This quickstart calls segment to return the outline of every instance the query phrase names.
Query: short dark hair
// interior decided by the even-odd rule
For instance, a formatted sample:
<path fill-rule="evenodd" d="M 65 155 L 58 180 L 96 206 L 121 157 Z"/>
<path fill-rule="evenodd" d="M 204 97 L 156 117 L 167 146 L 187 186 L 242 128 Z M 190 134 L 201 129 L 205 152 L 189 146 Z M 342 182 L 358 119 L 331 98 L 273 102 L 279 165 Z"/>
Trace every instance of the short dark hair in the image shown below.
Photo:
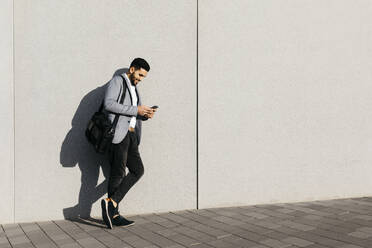
<path fill-rule="evenodd" d="M 134 67 L 137 70 L 142 68 L 148 72 L 149 70 L 150 72 L 150 67 L 146 60 L 145 60 L 141 58 L 136 58 L 131 62 L 130 67 Z"/>

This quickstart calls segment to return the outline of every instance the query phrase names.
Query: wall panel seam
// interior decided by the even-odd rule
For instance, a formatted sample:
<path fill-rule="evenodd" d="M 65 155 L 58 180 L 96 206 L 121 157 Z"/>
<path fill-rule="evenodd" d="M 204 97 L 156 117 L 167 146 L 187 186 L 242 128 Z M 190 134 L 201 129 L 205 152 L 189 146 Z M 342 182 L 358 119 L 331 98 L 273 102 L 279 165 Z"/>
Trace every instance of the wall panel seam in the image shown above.
<path fill-rule="evenodd" d="M 199 9 L 198 0 L 196 0 L 196 51 L 196 209 L 199 209 L 199 128 L 199 123 L 198 114 L 199 116 L 198 107 L 198 101 L 199 97 L 198 93 L 198 77 L 199 79 L 198 72 L 198 67 L 199 69 L 198 61 L 199 59 L 198 48 L 199 36 L 198 38 L 199 32 L 199 22 L 198 24 L 199 18 Z"/>
<path fill-rule="evenodd" d="M 13 96 L 13 222 L 15 223 L 16 216 L 15 215 L 15 206 L 16 202 L 15 193 L 15 180 L 16 154 L 16 146 L 15 141 L 16 143 L 15 134 L 15 111 L 16 113 L 15 106 L 15 0 L 12 0 L 13 6 L 12 13 L 13 11 L 12 18 L 13 18 L 12 25 L 12 50 L 13 69 L 12 67 L 13 75 L 13 82 L 12 86 Z"/>

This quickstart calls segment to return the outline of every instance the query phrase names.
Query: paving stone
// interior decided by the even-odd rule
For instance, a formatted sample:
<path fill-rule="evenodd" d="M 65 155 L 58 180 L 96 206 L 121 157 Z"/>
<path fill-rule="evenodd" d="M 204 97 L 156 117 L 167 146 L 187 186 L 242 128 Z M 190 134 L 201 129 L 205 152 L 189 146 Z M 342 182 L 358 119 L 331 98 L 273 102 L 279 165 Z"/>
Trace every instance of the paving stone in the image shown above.
<path fill-rule="evenodd" d="M 258 244 L 249 240 L 233 235 L 229 235 L 221 239 L 222 240 L 229 243 L 233 244 L 239 247 L 248 247 L 257 246 Z"/>
<path fill-rule="evenodd" d="M 349 244 L 344 245 L 340 246 L 340 248 L 363 248 L 363 247 L 355 245 Z"/>
<path fill-rule="evenodd" d="M 242 225 L 238 226 L 242 229 L 246 230 L 259 234 L 264 234 L 274 231 L 271 229 L 267 228 L 253 224 L 247 224 L 249 223 Z"/>
<path fill-rule="evenodd" d="M 336 240 L 341 241 L 345 243 L 351 243 L 356 245 L 370 247 L 372 244 L 368 242 L 370 241 L 361 239 L 346 235 L 343 233 L 339 233 L 327 230 L 318 229 L 310 231 L 310 232 L 327 238 Z"/>
<path fill-rule="evenodd" d="M 128 236 L 118 237 L 123 240 L 130 245 L 137 248 L 142 248 L 147 247 L 152 245 L 154 245 L 149 242 L 137 236 L 131 235 L 132 236 Z"/>
<path fill-rule="evenodd" d="M 105 230 L 103 231 L 105 232 L 93 235 L 92 236 L 94 237 L 101 243 L 111 248 L 122 247 L 132 247 L 130 246 L 122 240 L 115 236 L 114 234 L 105 231 Z"/>
<path fill-rule="evenodd" d="M 46 234 L 52 240 L 60 247 L 65 246 L 69 246 L 74 247 L 77 245 L 80 247 L 75 240 L 74 240 L 54 223 L 50 222 L 43 222 L 41 223 L 37 223 L 40 227 Z"/>
<path fill-rule="evenodd" d="M 6 237 L 14 237 L 22 235 L 24 235 L 24 234 L 23 230 L 19 227 L 17 228 L 13 228 L 9 229 L 6 227 L 4 227 L 6 235 L 8 236 Z"/>
<path fill-rule="evenodd" d="M 86 231 L 88 234 L 94 237 L 98 238 L 106 236 L 113 236 L 109 234 L 104 230 L 106 229 L 101 228 L 103 229 L 95 229 Z"/>
<path fill-rule="evenodd" d="M 216 216 L 218 217 L 213 217 L 212 219 L 229 225 L 241 225 L 246 223 L 239 221 L 235 219 L 224 216 Z"/>
<path fill-rule="evenodd" d="M 337 248 L 346 243 L 342 242 L 332 239 L 315 234 L 307 232 L 298 232 L 300 233 L 296 233 L 296 237 L 301 238 L 308 241 L 320 244 L 327 247 L 333 247 Z"/>
<path fill-rule="evenodd" d="M 356 232 L 354 232 L 347 234 L 353 237 L 359 238 L 362 239 L 366 239 L 370 237 L 372 237 L 372 234 L 367 233 L 358 231 Z"/>
<path fill-rule="evenodd" d="M 68 243 L 70 244 L 65 244 L 58 247 L 62 248 L 81 248 L 81 246 L 79 244 L 75 243 Z"/>
<path fill-rule="evenodd" d="M 200 224 L 193 224 L 189 225 L 188 222 L 187 222 L 183 224 L 195 230 L 200 231 L 204 233 L 208 234 L 214 237 L 218 238 L 225 235 L 229 234 L 228 232 L 220 230 L 221 229 L 214 228 L 206 225 Z"/>
<path fill-rule="evenodd" d="M 351 221 L 347 221 L 346 223 L 350 226 L 352 226 L 349 224 L 351 224 L 356 228 L 354 229 L 365 227 L 371 227 L 372 225 L 372 223 L 369 221 L 359 219 L 355 219 Z M 342 224 L 343 225 L 345 222 Z"/>
<path fill-rule="evenodd" d="M 280 227 L 282 226 L 269 221 L 257 221 L 259 222 L 255 222 L 255 225 L 261 226 L 269 229 L 275 229 Z"/>
<path fill-rule="evenodd" d="M 160 230 L 162 230 L 167 229 L 165 227 L 155 223 L 150 222 L 148 223 L 143 224 L 140 226 L 149 230 L 155 231 Z M 129 226 L 128 228 L 130 228 Z"/>
<path fill-rule="evenodd" d="M 306 215 L 303 217 L 304 219 L 315 220 L 315 221 L 318 220 L 322 219 L 322 216 L 315 215 L 309 214 L 311 215 Z"/>
<path fill-rule="evenodd" d="M 233 216 L 230 217 L 236 220 L 238 220 L 245 223 L 250 223 L 256 220 L 256 219 L 250 216 L 249 216 L 242 214 L 238 213 L 240 214 L 237 214 Z"/>
<path fill-rule="evenodd" d="M 190 220 L 195 221 L 201 223 L 211 220 L 211 219 L 212 218 L 203 216 L 193 213 L 195 212 L 188 211 L 186 212 L 184 212 L 183 215 L 184 217 L 189 219 Z"/>
<path fill-rule="evenodd" d="M 370 227 L 361 227 L 363 228 L 358 228 L 357 231 L 364 232 L 368 234 L 372 234 L 372 228 Z"/>
<path fill-rule="evenodd" d="M 283 239 L 280 241 L 287 243 L 295 245 L 299 247 L 306 247 L 315 243 L 306 240 L 294 237 L 289 237 L 284 239 Z"/>
<path fill-rule="evenodd" d="M 239 233 L 234 233 L 234 235 L 235 235 L 242 238 L 258 243 L 263 240 L 267 239 L 267 237 L 262 235 L 257 234 L 249 231 L 243 231 Z"/>
<path fill-rule="evenodd" d="M 178 233 L 171 229 L 166 229 L 162 230 L 154 231 L 154 232 L 159 234 L 165 237 L 166 237 L 177 234 Z"/>
<path fill-rule="evenodd" d="M 58 247 L 65 246 L 76 246 L 76 245 L 80 247 L 82 247 L 78 244 L 79 243 L 71 239 L 62 239 L 64 240 L 55 241 L 58 246 Z"/>
<path fill-rule="evenodd" d="M 172 230 L 180 234 L 183 234 L 200 242 L 204 242 L 205 243 L 216 240 L 216 237 L 212 236 L 207 234 L 190 228 L 185 226 L 183 226 L 175 228 Z M 227 234 L 230 235 L 232 234 Z"/>
<path fill-rule="evenodd" d="M 182 248 L 186 247 L 178 244 L 177 245 L 173 245 L 168 247 L 169 248 Z"/>
<path fill-rule="evenodd" d="M 163 221 L 167 221 L 167 219 L 160 216 L 161 215 L 155 214 L 144 214 L 146 215 L 141 215 L 142 218 L 151 221 L 149 222 L 154 222 L 158 223 Z"/>
<path fill-rule="evenodd" d="M 267 233 L 264 234 L 264 235 L 269 238 L 279 240 L 284 239 L 288 237 L 288 234 L 283 233 L 274 231 Z"/>
<path fill-rule="evenodd" d="M 296 210 L 284 208 L 279 209 L 275 210 L 281 213 L 292 213 L 296 211 Z"/>
<path fill-rule="evenodd" d="M 58 226 L 71 237 L 82 247 L 90 248 L 91 247 L 96 247 L 100 248 L 101 247 L 105 247 L 105 245 L 99 240 L 101 239 L 103 234 L 102 235 L 92 236 L 92 235 L 88 233 L 96 230 L 96 232 L 102 232 L 97 229 L 97 226 L 93 225 L 89 227 L 88 223 L 75 222 L 71 221 L 69 222 L 59 221 L 61 222 L 56 222 L 54 223 Z M 71 243 L 71 240 L 66 241 Z M 102 229 L 100 230 L 106 230 L 104 229 L 100 228 Z"/>
<path fill-rule="evenodd" d="M 167 228 L 171 228 L 180 226 L 180 224 L 172 221 L 164 221 L 162 222 L 156 223 L 163 227 Z"/>
<path fill-rule="evenodd" d="M 328 213 L 327 213 L 320 211 L 315 210 L 310 208 L 299 206 L 295 204 L 291 205 L 288 205 L 288 208 L 292 209 L 297 210 L 304 213 L 317 215 L 322 216 L 328 216 L 332 214 Z"/>
<path fill-rule="evenodd" d="M 287 226 L 291 228 L 296 229 L 303 231 L 307 231 L 315 229 L 315 227 L 311 226 L 298 223 L 291 221 L 285 220 L 287 221 L 284 221 L 278 222 L 282 225 Z"/>
<path fill-rule="evenodd" d="M 206 244 L 204 244 L 200 243 L 202 244 L 197 244 L 189 246 L 189 247 L 194 248 L 211 248 L 213 247 Z"/>
<path fill-rule="evenodd" d="M 11 248 L 11 245 L 6 237 L 1 237 L 0 240 L 0 247 L 5 248 Z"/>
<path fill-rule="evenodd" d="M 24 224 L 19 224 L 23 230 L 23 231 L 27 233 L 27 232 L 36 231 L 40 230 L 40 228 L 37 224 L 33 223 L 26 223 Z"/>
<path fill-rule="evenodd" d="M 105 247 L 104 245 L 94 238 L 90 237 L 86 237 L 88 238 L 78 239 L 77 242 L 83 247 L 96 247 L 98 248 Z"/>
<path fill-rule="evenodd" d="M 294 229 L 287 227 L 283 226 L 279 228 L 276 228 L 275 230 L 276 232 L 280 232 L 288 236 L 291 236 L 291 234 L 294 234 L 302 231 L 295 229 Z"/>
<path fill-rule="evenodd" d="M 314 244 L 306 247 L 307 248 L 330 248 L 328 246 L 324 246 L 319 244 Z"/>
<path fill-rule="evenodd" d="M 276 248 L 283 248 L 290 247 L 291 245 L 287 243 L 283 243 L 283 242 L 273 239 L 266 239 L 259 242 L 269 247 Z"/>
<path fill-rule="evenodd" d="M 217 240 L 209 242 L 207 244 L 213 247 L 218 248 L 236 248 L 236 245 L 229 243 L 226 242 L 222 240 Z"/>
<path fill-rule="evenodd" d="M 8 238 L 6 237 L 1 237 L 0 240 L 0 245 L 4 244 L 9 243 Z"/>
<path fill-rule="evenodd" d="M 29 223 L 25 224 L 20 224 L 21 227 L 26 234 L 28 238 L 35 246 L 39 248 L 46 247 L 52 247 L 50 248 L 57 247 L 57 246 L 40 228 L 37 224 L 33 223 Z"/>
<path fill-rule="evenodd" d="M 188 237 L 182 234 L 175 234 L 177 235 L 172 235 L 168 237 L 170 239 L 176 242 L 186 246 L 190 246 L 200 244 L 202 243 L 194 239 Z"/>
<path fill-rule="evenodd" d="M 290 214 L 286 214 L 278 212 L 273 210 L 263 209 L 259 209 L 260 213 L 267 215 L 270 217 L 276 217 L 271 219 L 288 219 L 288 220 L 292 218 L 294 218 L 294 216 Z M 267 220 L 269 219 L 264 219 Z"/>
<path fill-rule="evenodd" d="M 214 220 L 211 219 L 207 221 L 203 221 L 201 224 L 220 230 L 227 233 L 232 233 L 236 231 L 240 231 L 241 229 L 241 227 L 239 226 L 234 226 L 228 225 L 224 223 Z M 218 236 L 221 236 L 226 235 L 222 233 L 222 234 Z"/>
<path fill-rule="evenodd" d="M 18 244 L 26 243 L 30 243 L 30 241 L 26 235 L 22 236 L 12 237 L 9 237 L 9 240 L 12 246 L 14 246 Z"/>
<path fill-rule="evenodd" d="M 170 220 L 177 223 L 182 223 L 190 221 L 188 218 L 185 218 L 181 216 L 176 214 L 177 213 L 167 213 L 165 214 L 161 214 L 160 216 L 162 217 Z"/>
<path fill-rule="evenodd" d="M 311 226 L 321 229 L 330 230 L 345 234 L 355 231 L 355 228 L 350 228 L 345 226 L 345 225 L 341 226 L 331 225 L 326 223 L 322 223 L 318 221 L 303 219 L 296 219 L 295 222 Z M 344 223 L 346 224 L 346 222 Z"/>
<path fill-rule="evenodd" d="M 135 227 L 135 226 L 129 230 L 132 232 L 146 240 L 149 241 L 149 242 L 161 247 L 167 247 L 178 244 L 173 241 L 160 235 L 142 228 L 140 227 Z"/>
<path fill-rule="evenodd" d="M 372 216 L 368 215 L 356 215 L 352 218 L 357 219 L 361 219 L 365 220 L 370 221 L 372 220 Z"/>
<path fill-rule="evenodd" d="M 264 219 L 269 217 L 270 216 L 266 215 L 254 212 L 246 212 L 242 214 L 252 217 L 256 219 Z"/>
<path fill-rule="evenodd" d="M 32 243 L 28 242 L 27 243 L 23 243 L 14 245 L 11 246 L 14 248 L 33 248 L 35 247 Z"/>

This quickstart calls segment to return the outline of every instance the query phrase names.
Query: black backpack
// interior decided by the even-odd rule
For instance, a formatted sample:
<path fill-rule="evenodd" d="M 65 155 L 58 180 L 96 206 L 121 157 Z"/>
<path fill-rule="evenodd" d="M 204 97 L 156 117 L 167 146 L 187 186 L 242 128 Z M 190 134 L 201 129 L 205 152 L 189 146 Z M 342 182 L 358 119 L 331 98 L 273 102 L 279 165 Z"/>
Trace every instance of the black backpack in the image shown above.
<path fill-rule="evenodd" d="M 96 111 L 88 123 L 85 133 L 88 140 L 94 147 L 97 153 L 102 153 L 102 154 L 106 152 L 110 146 L 114 137 L 115 131 L 116 126 L 119 118 L 119 114 L 115 114 L 115 118 L 112 124 L 110 120 L 107 112 L 103 111 L 104 104 L 104 100 L 103 100 L 99 109 L 97 113 Z M 126 92 L 126 86 L 125 79 L 120 75 L 123 80 L 123 93 L 119 103 L 122 104 L 124 100 Z M 120 92 L 117 100 L 119 100 Z"/>

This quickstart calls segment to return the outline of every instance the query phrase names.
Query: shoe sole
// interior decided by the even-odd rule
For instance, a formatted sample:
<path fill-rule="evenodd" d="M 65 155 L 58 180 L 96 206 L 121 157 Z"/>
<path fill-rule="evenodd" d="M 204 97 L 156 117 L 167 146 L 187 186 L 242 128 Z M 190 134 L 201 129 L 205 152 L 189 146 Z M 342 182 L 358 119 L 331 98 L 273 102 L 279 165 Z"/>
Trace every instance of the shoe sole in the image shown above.
<path fill-rule="evenodd" d="M 108 228 L 113 229 L 112 223 L 108 213 L 108 205 L 106 200 L 105 202 L 104 198 L 101 202 L 102 213 L 102 217 L 104 221 Z"/>
<path fill-rule="evenodd" d="M 128 225 L 116 225 L 114 226 L 123 227 L 127 227 L 135 225 L 135 223 L 132 223 Z"/>

